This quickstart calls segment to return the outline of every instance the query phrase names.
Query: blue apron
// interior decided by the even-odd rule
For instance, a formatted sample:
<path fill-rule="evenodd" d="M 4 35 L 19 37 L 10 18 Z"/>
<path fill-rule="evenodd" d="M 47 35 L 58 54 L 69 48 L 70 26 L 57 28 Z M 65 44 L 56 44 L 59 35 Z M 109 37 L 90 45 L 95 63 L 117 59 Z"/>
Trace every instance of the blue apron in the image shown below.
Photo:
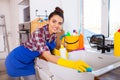
<path fill-rule="evenodd" d="M 14 77 L 26 76 L 30 75 L 35 74 L 35 70 L 34 66 L 35 62 L 34 64 L 34 59 L 40 55 L 40 53 L 36 51 L 32 51 L 27 48 L 26 48 L 23 46 L 19 46 L 16 48 L 12 51 L 11 50 L 11 54 L 10 52 L 6 59 L 5 63 L 6 67 L 6 70 L 9 76 Z M 48 45 L 49 49 L 52 50 L 56 47 L 54 46 L 56 46 L 54 41 L 50 42 L 52 43 L 46 42 L 46 45 Z"/>

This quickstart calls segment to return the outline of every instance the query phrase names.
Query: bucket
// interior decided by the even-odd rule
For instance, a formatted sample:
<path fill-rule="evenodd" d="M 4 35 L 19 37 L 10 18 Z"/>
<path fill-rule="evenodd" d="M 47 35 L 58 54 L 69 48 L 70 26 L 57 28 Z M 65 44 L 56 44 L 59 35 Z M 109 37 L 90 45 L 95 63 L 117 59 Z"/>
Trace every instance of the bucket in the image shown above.
<path fill-rule="evenodd" d="M 79 48 L 79 36 L 65 36 L 64 39 L 65 44 L 66 48 L 68 51 L 75 50 Z"/>

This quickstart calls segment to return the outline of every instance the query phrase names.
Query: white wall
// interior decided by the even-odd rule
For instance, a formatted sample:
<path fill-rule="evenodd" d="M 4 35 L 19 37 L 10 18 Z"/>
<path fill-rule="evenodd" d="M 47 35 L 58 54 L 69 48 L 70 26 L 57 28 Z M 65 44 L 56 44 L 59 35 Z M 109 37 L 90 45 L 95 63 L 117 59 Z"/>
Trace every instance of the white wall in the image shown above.
<path fill-rule="evenodd" d="M 63 28 L 66 32 L 68 31 L 72 32 L 73 29 L 77 29 L 76 30 L 80 28 L 80 1 L 78 0 L 53 0 L 55 1 L 47 0 L 39 0 L 33 1 L 35 0 L 30 0 L 30 10 L 31 20 L 32 20 L 36 18 L 35 10 L 38 9 L 39 11 L 37 12 L 41 15 L 44 15 L 45 14 L 45 10 L 49 11 L 48 12 L 48 16 L 53 10 L 54 12 L 55 7 L 57 6 L 61 7 L 64 11 L 64 14 L 65 20 Z"/>
<path fill-rule="evenodd" d="M 10 21 L 9 8 L 9 0 L 0 0 L 0 15 L 4 15 L 5 17 L 5 23 L 7 31 L 7 34 L 10 30 Z M 5 58 L 8 53 L 8 49 L 6 45 L 6 49 L 5 52 L 0 52 L 0 58 Z"/>
<path fill-rule="evenodd" d="M 6 51 L 1 53 L 0 51 L 0 58 L 5 58 L 6 56 L 9 52 L 10 51 L 14 48 L 19 45 L 19 41 L 18 26 L 18 14 L 16 0 L 0 0 L 0 16 L 1 14 L 5 15 L 5 21 L 7 32 L 8 43 L 8 47 Z"/>
<path fill-rule="evenodd" d="M 14 48 L 19 45 L 19 39 L 20 41 L 19 36 L 18 30 L 19 31 L 18 21 L 18 17 L 20 13 L 18 11 L 18 5 L 16 0 L 10 0 L 9 4 L 10 6 L 9 5 L 10 13 L 10 32 L 9 30 L 10 36 L 9 35 L 10 39 L 10 51 Z"/>
<path fill-rule="evenodd" d="M 5 17 L 5 21 L 7 29 L 8 33 L 10 29 L 10 15 L 9 4 L 9 0 L 0 0 L 0 15 L 4 15 Z"/>
<path fill-rule="evenodd" d="M 62 1 L 62 5 L 65 15 L 64 13 L 65 19 L 64 27 L 63 27 L 66 32 L 68 31 L 72 33 L 73 29 L 77 29 L 76 30 L 80 29 L 80 1 L 78 0 L 64 0 Z"/>
<path fill-rule="evenodd" d="M 55 1 L 47 0 L 37 0 L 33 1 L 35 0 L 30 0 L 30 14 L 31 20 L 35 20 L 33 19 L 37 18 L 35 13 L 37 12 L 35 12 L 37 8 L 38 12 L 38 14 L 41 15 L 45 15 L 45 10 L 47 10 L 48 14 L 49 15 L 53 10 L 54 12 L 55 7 L 57 6 L 61 7 L 61 5 L 60 0 L 53 0 Z"/>
<path fill-rule="evenodd" d="M 6 15 L 5 16 L 5 20 L 7 31 L 7 35 L 8 37 L 10 50 L 14 48 L 15 46 L 19 44 L 18 40 L 19 42 L 18 31 L 18 12 L 17 7 L 16 0 L 0 0 L 0 14 Z"/>
<path fill-rule="evenodd" d="M 102 0 L 102 6 L 101 4 L 102 8 L 100 9 L 102 9 L 101 13 L 102 11 L 101 16 L 101 33 L 105 35 L 107 38 L 108 34 L 108 17 L 109 19 L 108 12 L 109 14 L 108 7 L 108 1 L 110 0 Z"/>

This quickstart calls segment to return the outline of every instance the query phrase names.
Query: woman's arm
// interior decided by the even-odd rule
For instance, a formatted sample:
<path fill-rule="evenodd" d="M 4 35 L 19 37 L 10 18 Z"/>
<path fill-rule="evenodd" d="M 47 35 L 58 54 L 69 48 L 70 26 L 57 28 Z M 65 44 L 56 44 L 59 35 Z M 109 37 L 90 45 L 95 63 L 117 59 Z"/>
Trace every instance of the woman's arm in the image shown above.
<path fill-rule="evenodd" d="M 44 57 L 47 61 L 52 62 L 56 64 L 57 64 L 57 62 L 59 58 L 59 57 L 51 54 L 50 51 L 45 51 L 42 53 L 42 57 Z"/>
<path fill-rule="evenodd" d="M 42 56 L 48 61 L 62 66 L 75 69 L 80 71 L 81 72 L 87 72 L 85 71 L 90 72 L 92 71 L 92 69 L 88 64 L 81 60 L 74 61 L 61 58 L 57 57 L 59 56 L 55 56 L 51 54 L 50 55 L 50 51 L 46 51 L 42 53 Z"/>

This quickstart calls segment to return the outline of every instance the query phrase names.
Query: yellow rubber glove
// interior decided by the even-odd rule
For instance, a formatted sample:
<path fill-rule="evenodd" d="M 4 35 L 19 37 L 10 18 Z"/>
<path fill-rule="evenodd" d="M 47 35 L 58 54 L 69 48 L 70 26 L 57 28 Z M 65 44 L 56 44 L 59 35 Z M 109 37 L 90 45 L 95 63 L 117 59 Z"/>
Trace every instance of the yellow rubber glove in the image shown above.
<path fill-rule="evenodd" d="M 54 49 L 52 52 L 52 54 L 57 55 L 55 56 L 60 56 L 60 51 L 58 49 Z"/>
<path fill-rule="evenodd" d="M 62 66 L 75 69 L 80 71 L 81 72 L 86 72 L 86 69 L 90 67 L 88 64 L 81 60 L 76 61 L 68 60 L 61 58 L 59 58 L 57 64 Z"/>

